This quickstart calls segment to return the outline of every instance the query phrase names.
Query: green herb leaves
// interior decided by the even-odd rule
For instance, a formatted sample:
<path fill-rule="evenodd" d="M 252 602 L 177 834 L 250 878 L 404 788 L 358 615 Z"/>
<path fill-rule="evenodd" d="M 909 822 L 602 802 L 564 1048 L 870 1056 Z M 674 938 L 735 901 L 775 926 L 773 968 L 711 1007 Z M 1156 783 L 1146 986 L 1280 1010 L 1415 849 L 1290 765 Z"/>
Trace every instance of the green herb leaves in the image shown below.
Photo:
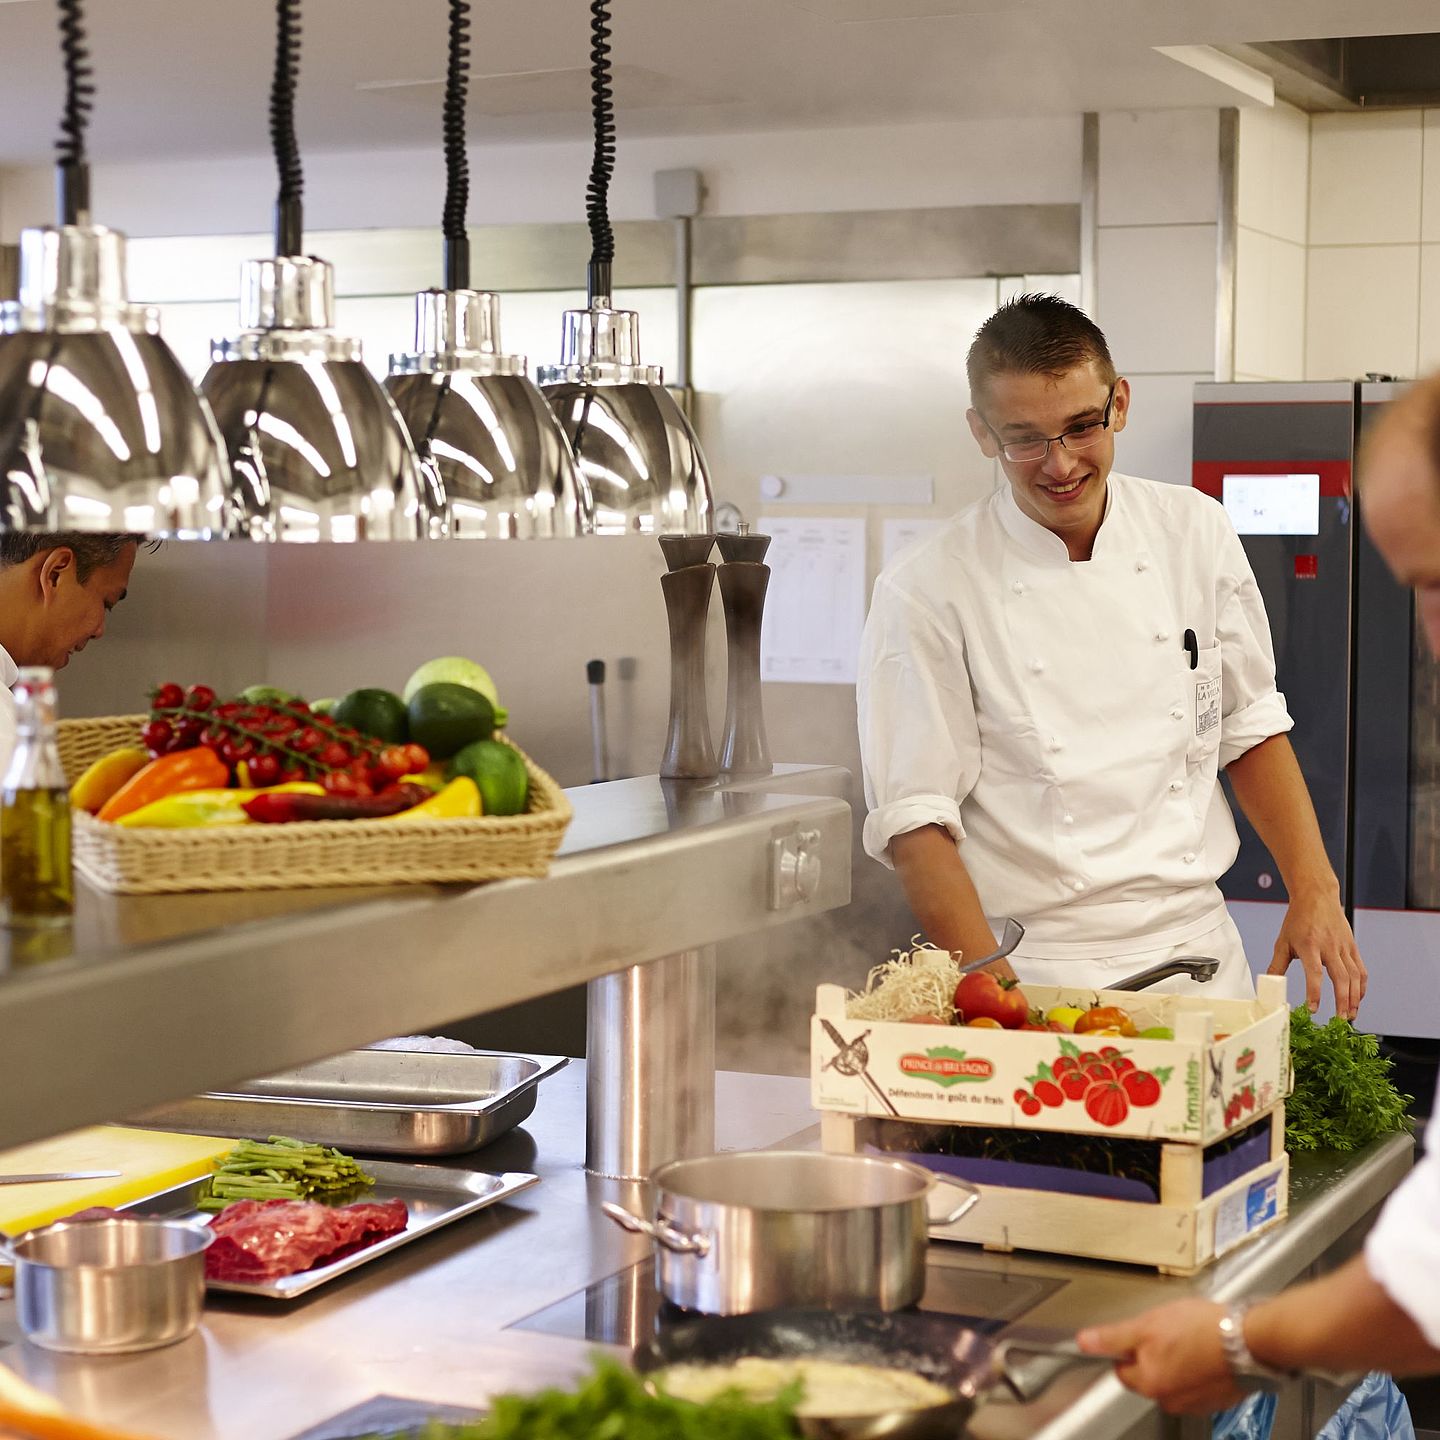
<path fill-rule="evenodd" d="M 609 1358 L 598 1358 L 592 1373 L 573 1390 L 550 1389 L 531 1395 L 500 1395 L 495 1398 L 489 1415 L 477 1421 L 454 1424 L 435 1422 L 413 1434 L 413 1440 L 794 1440 L 798 1432 L 792 1417 L 794 1405 L 800 1398 L 799 1386 L 792 1386 L 771 1402 L 750 1402 L 735 1393 L 701 1405 L 650 1392 L 641 1379 Z"/>
<path fill-rule="evenodd" d="M 1349 1021 L 1337 1016 L 1321 1027 L 1315 1024 L 1304 1006 L 1292 1010 L 1290 1039 L 1295 1088 L 1286 1105 L 1286 1148 L 1291 1151 L 1328 1149 L 1342 1151 L 1357 1150 L 1382 1135 L 1411 1128 L 1406 1110 L 1411 1098 L 1400 1094 L 1389 1078 L 1391 1062 L 1380 1054 L 1377 1037 L 1356 1031 Z"/>

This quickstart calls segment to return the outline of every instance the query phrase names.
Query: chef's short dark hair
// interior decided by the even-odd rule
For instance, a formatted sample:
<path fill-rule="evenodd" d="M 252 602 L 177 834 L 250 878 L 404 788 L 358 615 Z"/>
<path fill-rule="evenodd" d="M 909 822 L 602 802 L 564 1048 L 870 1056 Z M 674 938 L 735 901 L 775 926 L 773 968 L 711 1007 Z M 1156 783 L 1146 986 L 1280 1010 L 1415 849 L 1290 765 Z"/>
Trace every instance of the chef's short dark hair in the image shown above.
<path fill-rule="evenodd" d="M 128 546 L 136 545 L 145 539 L 142 535 L 122 533 L 44 532 L 0 533 L 0 570 L 25 563 L 36 556 L 61 548 L 69 549 L 75 555 L 76 577 L 83 586 L 94 571 L 112 563 L 120 557 Z"/>
<path fill-rule="evenodd" d="M 982 394 L 987 379 L 1001 373 L 1039 374 L 1058 377 L 1088 362 L 1095 362 L 1105 385 L 1113 383 L 1117 375 L 1103 331 L 1078 307 L 1058 296 L 1044 293 L 1026 293 L 1004 303 L 978 330 L 967 355 L 966 367 L 972 398 Z"/>

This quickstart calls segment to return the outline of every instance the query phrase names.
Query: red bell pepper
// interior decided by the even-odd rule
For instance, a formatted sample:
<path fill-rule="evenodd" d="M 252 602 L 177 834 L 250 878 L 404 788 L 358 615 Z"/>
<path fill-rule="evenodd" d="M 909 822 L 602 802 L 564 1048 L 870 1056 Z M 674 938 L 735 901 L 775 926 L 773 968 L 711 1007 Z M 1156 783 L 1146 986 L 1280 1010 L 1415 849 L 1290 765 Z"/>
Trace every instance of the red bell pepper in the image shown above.
<path fill-rule="evenodd" d="M 352 796 L 262 792 L 241 807 L 251 820 L 263 823 L 288 823 L 300 821 L 323 821 L 383 818 L 411 808 L 432 795 L 427 787 L 416 784 L 401 784 L 374 796 Z"/>

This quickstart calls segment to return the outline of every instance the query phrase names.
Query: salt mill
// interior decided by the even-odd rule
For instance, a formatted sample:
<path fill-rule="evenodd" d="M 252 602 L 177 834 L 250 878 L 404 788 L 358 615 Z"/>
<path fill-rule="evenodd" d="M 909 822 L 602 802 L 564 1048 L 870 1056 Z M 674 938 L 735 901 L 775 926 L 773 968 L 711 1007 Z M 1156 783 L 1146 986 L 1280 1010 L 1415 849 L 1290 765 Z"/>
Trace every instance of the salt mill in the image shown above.
<path fill-rule="evenodd" d="M 660 772 L 663 778 L 712 778 L 718 771 L 710 732 L 705 670 L 705 643 L 710 599 L 717 567 L 707 560 L 716 537 L 712 534 L 693 535 L 661 535 L 659 539 L 668 569 L 661 579 L 669 625 L 671 656 L 670 710 L 665 750 Z"/>
<path fill-rule="evenodd" d="M 764 603 L 771 571 L 763 562 L 771 536 L 748 534 L 748 524 L 741 520 L 737 533 L 717 536 L 722 560 L 718 572 L 727 630 L 728 650 L 727 705 L 720 760 L 721 773 L 738 775 L 770 773 L 773 768 L 765 732 L 761 683 L 760 653 Z"/>

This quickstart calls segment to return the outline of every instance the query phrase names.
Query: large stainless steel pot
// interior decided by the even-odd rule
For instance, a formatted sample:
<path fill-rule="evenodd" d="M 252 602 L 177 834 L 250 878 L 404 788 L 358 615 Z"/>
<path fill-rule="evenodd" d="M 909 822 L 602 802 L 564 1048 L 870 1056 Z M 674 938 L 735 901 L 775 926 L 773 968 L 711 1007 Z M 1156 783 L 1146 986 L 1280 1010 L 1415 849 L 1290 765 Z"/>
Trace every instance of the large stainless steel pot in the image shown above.
<path fill-rule="evenodd" d="M 624 1228 L 649 1235 L 654 1240 L 657 1287 L 672 1303 L 707 1314 L 734 1315 L 779 1308 L 899 1309 L 917 1302 L 923 1293 L 928 1225 L 954 1223 L 980 1199 L 974 1187 L 893 1158 L 800 1151 L 731 1152 L 672 1162 L 653 1172 L 654 1216 L 642 1217 L 608 1201 L 601 1209 Z M 928 1216 L 926 1198 L 937 1182 L 964 1193 L 944 1215 Z"/>
<path fill-rule="evenodd" d="M 21 1329 L 34 1344 L 50 1350 L 88 1354 L 123 1353 L 161 1347 L 184 1339 L 196 1329 L 202 1312 L 205 1288 L 204 1256 L 215 1235 L 205 1226 L 176 1220 L 111 1218 L 62 1222 L 26 1232 L 0 1247 L 0 1254 L 14 1263 L 17 1309 Z"/>

